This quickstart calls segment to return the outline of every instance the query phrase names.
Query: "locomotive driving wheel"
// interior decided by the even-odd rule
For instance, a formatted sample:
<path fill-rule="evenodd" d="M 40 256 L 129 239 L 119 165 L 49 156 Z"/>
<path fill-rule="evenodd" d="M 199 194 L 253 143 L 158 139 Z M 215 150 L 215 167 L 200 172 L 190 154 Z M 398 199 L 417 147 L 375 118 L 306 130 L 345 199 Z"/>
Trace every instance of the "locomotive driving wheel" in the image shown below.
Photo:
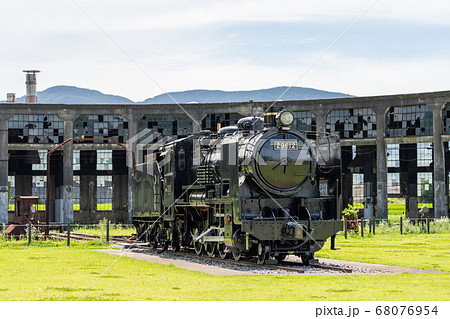
<path fill-rule="evenodd" d="M 158 231 L 157 237 L 159 245 L 159 248 L 157 249 L 157 253 L 161 253 L 167 251 L 168 247 L 169 247 L 169 243 L 167 235 L 167 230 L 166 230 L 159 228 Z"/>
<path fill-rule="evenodd" d="M 177 252 L 179 252 L 181 248 L 180 249 L 180 245 L 178 241 L 172 241 L 172 244 L 171 245 L 172 251 Z"/>
<path fill-rule="evenodd" d="M 234 260 L 237 261 L 241 260 L 242 256 L 237 250 L 232 250 L 232 255 Z"/>
<path fill-rule="evenodd" d="M 171 247 L 172 251 L 177 252 L 181 250 L 181 246 L 183 242 L 183 235 L 181 230 L 182 226 L 182 222 L 181 221 L 177 219 L 173 224 L 171 230 L 172 234 L 171 239 Z"/>
<path fill-rule="evenodd" d="M 276 259 L 278 262 L 279 263 L 280 263 L 284 260 L 286 259 L 287 255 L 286 253 L 280 253 L 276 258 Z"/>
<path fill-rule="evenodd" d="M 206 253 L 210 257 L 215 257 L 216 251 L 216 244 L 212 242 L 208 242 L 204 244 Z"/>
<path fill-rule="evenodd" d="M 195 238 L 200 234 L 200 231 L 197 229 L 196 229 L 193 236 L 193 241 L 194 249 L 195 253 L 200 256 L 203 252 L 203 244 L 199 241 L 194 239 Z"/>
<path fill-rule="evenodd" d="M 203 244 L 198 241 L 195 241 L 194 244 L 194 249 L 196 254 L 200 256 L 201 254 L 202 256 L 203 250 Z"/>
<path fill-rule="evenodd" d="M 264 264 L 268 256 L 268 254 L 266 251 L 266 249 L 264 243 L 260 242 L 258 245 L 257 250 L 257 264 L 261 264 L 260 265 Z"/>
<path fill-rule="evenodd" d="M 151 249 L 155 249 L 157 247 L 158 243 L 157 238 L 157 234 L 159 231 L 159 226 L 155 226 L 150 230 L 148 231 L 146 236 L 147 238 L 148 245 Z"/>
<path fill-rule="evenodd" d="M 157 246 L 157 241 L 153 239 L 150 237 L 148 240 L 148 245 L 151 249 L 155 249 Z"/>
<path fill-rule="evenodd" d="M 162 253 L 166 251 L 167 251 L 167 250 L 169 246 L 169 242 L 167 241 L 162 241 L 158 244 L 160 244 L 160 247 L 157 251 L 157 253 Z"/>
<path fill-rule="evenodd" d="M 172 251 L 176 252 L 180 251 L 181 243 L 182 242 L 181 235 L 177 230 L 173 230 L 172 236 L 171 247 Z"/>
<path fill-rule="evenodd" d="M 217 248 L 218 254 L 221 259 L 226 259 L 228 256 L 228 252 L 225 250 L 227 249 L 225 244 L 222 242 L 218 242 L 217 244 Z"/>
<path fill-rule="evenodd" d="M 305 266 L 309 266 L 310 264 L 310 259 L 311 261 L 314 257 L 309 254 L 304 253 L 300 254 L 300 255 L 302 262 Z"/>

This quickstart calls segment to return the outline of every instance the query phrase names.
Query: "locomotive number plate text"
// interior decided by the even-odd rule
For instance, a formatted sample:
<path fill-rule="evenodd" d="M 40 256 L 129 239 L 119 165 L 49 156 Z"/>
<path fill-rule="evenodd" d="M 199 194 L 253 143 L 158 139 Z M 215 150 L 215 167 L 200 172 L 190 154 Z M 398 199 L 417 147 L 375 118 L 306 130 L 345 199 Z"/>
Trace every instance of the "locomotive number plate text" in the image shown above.
<path fill-rule="evenodd" d="M 298 150 L 298 141 L 294 140 L 274 140 L 273 145 L 273 149 L 281 151 L 282 150 Z"/>

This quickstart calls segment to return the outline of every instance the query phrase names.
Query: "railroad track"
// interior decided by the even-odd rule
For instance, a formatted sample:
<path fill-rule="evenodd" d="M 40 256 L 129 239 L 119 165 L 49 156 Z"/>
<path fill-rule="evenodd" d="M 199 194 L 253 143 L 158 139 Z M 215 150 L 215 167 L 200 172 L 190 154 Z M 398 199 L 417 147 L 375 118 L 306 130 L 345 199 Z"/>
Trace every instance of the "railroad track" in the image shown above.
<path fill-rule="evenodd" d="M 348 273 L 352 273 L 352 269 L 346 268 L 344 268 L 337 266 L 323 264 L 316 262 L 310 262 L 310 266 L 323 269 L 336 271 Z M 291 265 L 292 266 L 299 265 L 298 263 L 287 261 L 282 261 L 282 264 L 287 266 Z"/>
<path fill-rule="evenodd" d="M 226 264 L 230 264 L 238 266 L 245 266 L 259 268 L 263 267 L 275 270 L 282 270 L 299 273 L 304 273 L 305 270 L 297 267 L 304 267 L 303 263 L 299 263 L 290 261 L 283 261 L 278 264 L 265 263 L 264 265 L 259 265 L 254 261 L 246 260 L 236 261 L 232 259 L 222 259 L 214 257 L 196 255 L 191 252 L 182 252 L 166 251 L 165 253 L 177 256 L 193 258 L 200 260 L 207 260 L 219 262 Z M 139 245 L 144 243 L 128 239 L 130 236 L 112 236 L 110 240 L 111 242 L 124 245 L 125 248 L 134 248 L 143 250 L 154 251 L 154 249 L 141 245 Z M 317 268 L 335 271 L 339 272 L 352 273 L 352 269 L 318 263 L 319 262 L 310 262 L 310 266 Z M 77 241 L 96 240 L 100 240 L 102 236 L 85 234 L 75 232 L 71 232 L 70 235 L 71 240 Z M 60 239 L 67 239 L 67 233 L 49 233 L 53 238 Z"/>
<path fill-rule="evenodd" d="M 282 270 L 299 273 L 305 273 L 305 270 L 297 267 L 305 267 L 305 264 L 288 261 L 283 261 L 279 264 L 274 264 L 266 263 L 262 265 L 257 264 L 256 261 L 251 261 L 247 260 L 241 261 L 236 261 L 232 259 L 220 259 L 215 257 L 203 256 L 205 255 L 199 256 L 190 252 L 179 252 L 168 251 L 164 252 L 175 256 L 179 256 L 192 258 L 200 260 L 208 260 L 221 262 L 238 266 L 245 266 L 259 268 L 263 267 L 275 270 Z M 316 262 L 311 262 L 309 266 L 317 268 L 335 271 L 339 272 L 352 273 L 352 269 L 344 268 L 337 266 L 327 265 Z M 136 244 L 132 244 L 127 247 L 151 251 L 156 251 L 148 247 Z"/>
<path fill-rule="evenodd" d="M 305 271 L 301 269 L 279 265 L 275 265 L 269 264 L 259 265 L 255 262 L 249 261 L 243 260 L 245 261 L 236 261 L 232 259 L 223 259 L 201 255 L 201 256 L 195 254 L 191 252 L 187 252 L 181 251 L 177 252 L 171 251 L 166 251 L 163 253 L 170 255 L 184 257 L 188 257 L 194 259 L 206 261 L 212 261 L 239 266 L 244 266 L 258 268 L 267 268 L 275 270 L 284 270 L 299 273 L 304 273 Z M 132 248 L 151 251 L 155 253 L 155 250 L 141 245 L 132 244 L 127 247 Z"/>
<path fill-rule="evenodd" d="M 84 234 L 80 233 L 72 232 L 70 234 L 70 239 L 76 241 L 100 240 L 102 239 L 101 236 L 95 235 Z M 134 241 L 127 239 L 131 237 L 132 236 L 111 236 L 110 239 L 111 242 L 115 242 L 120 243 L 118 242 L 127 243 L 131 243 Z M 66 240 L 68 236 L 67 233 L 58 233 L 52 232 L 51 231 L 50 236 L 55 239 Z"/>

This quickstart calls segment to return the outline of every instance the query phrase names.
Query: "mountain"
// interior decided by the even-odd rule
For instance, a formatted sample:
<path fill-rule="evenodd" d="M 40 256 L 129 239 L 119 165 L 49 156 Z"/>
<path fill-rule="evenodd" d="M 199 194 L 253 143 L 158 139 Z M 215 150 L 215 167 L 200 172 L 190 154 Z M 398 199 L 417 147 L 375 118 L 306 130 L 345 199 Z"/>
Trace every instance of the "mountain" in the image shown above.
<path fill-rule="evenodd" d="M 173 99 L 179 103 L 190 103 L 195 102 L 199 103 L 224 102 L 246 102 L 250 100 L 257 101 L 273 101 L 279 98 L 283 100 L 298 100 L 321 99 L 351 97 L 351 95 L 341 93 L 331 92 L 308 88 L 296 87 L 292 87 L 288 90 L 287 86 L 273 88 L 247 91 L 231 91 L 209 90 L 192 90 L 180 92 L 172 92 L 168 94 L 162 94 L 146 100 L 141 103 L 148 104 L 161 104 L 174 103 Z M 284 94 L 283 94 L 286 90 L 288 91 Z"/>
<path fill-rule="evenodd" d="M 178 103 L 209 103 L 232 102 L 246 102 L 250 100 L 257 101 L 273 101 L 278 99 L 283 100 L 297 100 L 320 99 L 351 97 L 351 95 L 308 88 L 296 87 L 291 87 L 284 95 L 283 93 L 289 88 L 284 86 L 266 89 L 243 91 L 200 90 L 191 90 L 179 92 L 173 92 L 162 94 L 138 103 L 143 104 L 174 104 L 174 100 Z M 104 94 L 98 91 L 70 86 L 55 86 L 37 93 L 38 103 L 59 104 L 135 104 L 131 100 L 120 96 Z M 25 97 L 17 98 L 17 103 L 25 103 Z"/>
<path fill-rule="evenodd" d="M 126 98 L 120 96 L 104 94 L 98 91 L 70 86 L 55 86 L 38 93 L 37 94 L 38 103 L 59 104 L 133 104 L 134 102 Z M 25 103 L 25 97 L 18 98 L 16 103 Z"/>

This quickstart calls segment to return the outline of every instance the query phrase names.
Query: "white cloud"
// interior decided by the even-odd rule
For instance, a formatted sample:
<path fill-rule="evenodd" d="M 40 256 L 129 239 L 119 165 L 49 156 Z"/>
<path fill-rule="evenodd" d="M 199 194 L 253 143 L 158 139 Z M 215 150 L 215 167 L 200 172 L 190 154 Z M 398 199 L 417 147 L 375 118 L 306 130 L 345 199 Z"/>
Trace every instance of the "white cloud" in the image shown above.
<path fill-rule="evenodd" d="M 24 93 L 24 76 L 19 72 L 26 68 L 37 68 L 42 70 L 38 78 L 39 90 L 55 85 L 64 84 L 97 89 L 106 93 L 123 95 L 135 100 L 141 100 L 162 92 L 75 3 L 78 3 L 99 24 L 118 41 L 127 52 L 167 91 L 200 88 L 241 90 L 292 84 L 304 70 L 330 43 L 320 43 L 313 48 L 307 45 L 321 40 L 308 35 L 280 40 L 281 44 L 296 42 L 301 45 L 296 53 L 282 46 L 264 45 L 265 36 L 269 44 L 273 40 L 261 30 L 264 35 L 252 43 L 239 44 L 239 32 L 225 34 L 223 26 L 238 26 L 242 23 L 303 22 L 316 26 L 338 22 L 344 27 L 335 34 L 341 32 L 372 4 L 374 0 L 302 0 L 271 1 L 267 0 L 198 1 L 100 0 L 84 0 L 68 1 L 52 0 L 30 1 L 0 1 L 1 16 L 0 31 L 3 47 L 0 63 L 0 99 L 4 99 L 6 92 Z M 380 48 L 380 59 L 371 62 L 363 56 L 348 58 L 337 47 L 325 56 L 297 85 L 361 95 L 396 93 L 447 89 L 449 69 L 448 54 L 439 50 L 439 41 L 447 41 L 442 37 L 436 41 L 436 56 L 410 59 L 406 49 L 402 60 L 386 60 L 381 55 L 386 53 Z M 405 0 L 380 0 L 360 22 L 381 23 L 388 21 L 408 25 L 439 25 L 444 31 L 450 24 L 450 2 L 442 0 L 427 1 Z M 357 23 L 351 33 L 363 32 Z"/>
<path fill-rule="evenodd" d="M 403 59 L 394 59 L 386 61 L 378 61 L 376 62 L 362 58 L 357 59 L 331 55 L 326 57 L 320 65 L 303 78 L 311 87 L 319 87 L 326 90 L 337 91 L 359 96 L 364 96 L 421 92 L 443 91 L 450 90 L 450 77 L 445 70 L 450 70 L 450 60 L 440 57 L 432 59 L 428 57 L 409 60 Z"/>

